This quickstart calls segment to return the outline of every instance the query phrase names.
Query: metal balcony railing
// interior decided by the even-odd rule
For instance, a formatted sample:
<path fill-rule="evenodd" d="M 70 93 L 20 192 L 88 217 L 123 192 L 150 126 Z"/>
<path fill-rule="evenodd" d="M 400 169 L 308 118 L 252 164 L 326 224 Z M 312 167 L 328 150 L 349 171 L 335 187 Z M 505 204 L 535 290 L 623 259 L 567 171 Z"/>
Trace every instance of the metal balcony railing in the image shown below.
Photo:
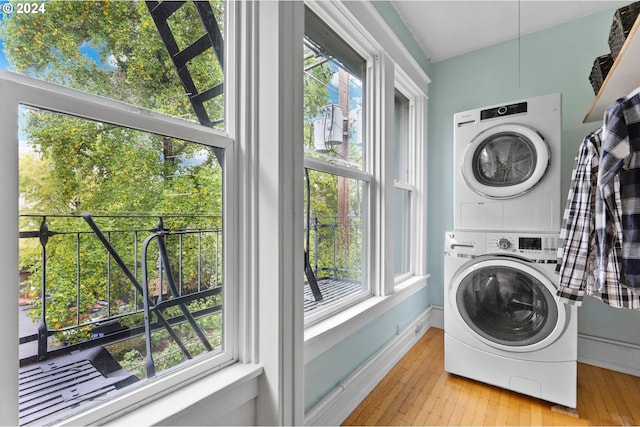
<path fill-rule="evenodd" d="M 22 316 L 20 324 L 19 425 L 25 425 L 54 419 L 68 409 L 139 381 L 141 377 L 151 378 L 156 375 L 155 345 L 165 349 L 179 348 L 163 355 L 163 369 L 177 364 L 175 354 L 181 352 L 180 359 L 191 359 L 197 354 L 220 349 L 221 326 L 206 321 L 222 311 L 222 218 L 218 216 L 196 215 L 128 216 L 22 215 L 20 237 L 21 297 L 33 305 L 33 318 Z M 137 351 L 140 337 L 144 337 L 144 363 L 140 362 L 140 373 L 134 373 L 110 352 L 109 347 Z M 36 344 L 35 348 L 22 352 L 22 347 Z"/>
<path fill-rule="evenodd" d="M 21 232 L 22 295 L 31 298 L 37 318 L 37 333 L 20 335 L 20 345 L 37 341 L 37 351 L 22 357 L 20 362 L 22 366 L 72 351 L 121 340 L 145 333 L 149 343 L 151 331 L 187 322 L 199 333 L 194 318 L 221 310 L 221 304 L 214 303 L 192 312 L 186 309 L 186 303 L 220 294 L 222 289 L 222 217 L 205 215 L 117 216 L 84 217 L 69 215 L 22 215 L 21 221 L 26 230 Z M 175 306 L 181 312 L 165 316 L 161 313 Z M 200 336 L 203 345 L 211 351 L 209 341 Z M 148 374 L 153 375 L 153 367 L 147 365 Z M 39 246 L 39 256 L 34 256 L 37 252 L 33 241 Z"/>
<path fill-rule="evenodd" d="M 304 310 L 306 315 L 311 314 L 317 310 L 359 293 L 362 291 L 363 233 L 362 219 L 358 216 L 341 217 L 337 216 L 310 217 L 310 251 L 310 264 L 317 281 L 321 299 L 316 298 L 307 280 L 305 288 L 305 297 Z"/>
<path fill-rule="evenodd" d="M 362 245 L 363 241 L 361 217 L 357 216 L 340 217 L 335 215 L 327 217 L 313 217 L 310 225 L 313 243 L 310 253 L 313 260 L 313 270 L 318 278 L 325 278 L 329 277 L 345 279 L 360 280 L 362 269 Z"/>

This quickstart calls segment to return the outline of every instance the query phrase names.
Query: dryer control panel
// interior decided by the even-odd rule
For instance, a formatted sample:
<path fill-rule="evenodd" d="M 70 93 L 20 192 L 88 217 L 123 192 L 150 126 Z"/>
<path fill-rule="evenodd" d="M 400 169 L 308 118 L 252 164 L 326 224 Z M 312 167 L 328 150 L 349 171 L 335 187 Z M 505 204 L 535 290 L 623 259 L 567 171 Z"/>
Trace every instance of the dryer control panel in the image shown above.
<path fill-rule="evenodd" d="M 540 234 L 497 232 L 481 232 L 456 231 L 445 233 L 445 253 L 450 256 L 465 257 L 475 257 L 483 255 L 508 254 L 519 255 L 534 262 L 547 263 L 557 262 L 557 252 L 559 241 L 559 235 L 546 233 Z"/>
<path fill-rule="evenodd" d="M 510 104 L 487 109 L 481 110 L 481 120 L 492 119 L 492 118 L 501 117 L 505 116 L 518 114 L 527 112 L 527 102 L 520 102 L 518 103 Z"/>

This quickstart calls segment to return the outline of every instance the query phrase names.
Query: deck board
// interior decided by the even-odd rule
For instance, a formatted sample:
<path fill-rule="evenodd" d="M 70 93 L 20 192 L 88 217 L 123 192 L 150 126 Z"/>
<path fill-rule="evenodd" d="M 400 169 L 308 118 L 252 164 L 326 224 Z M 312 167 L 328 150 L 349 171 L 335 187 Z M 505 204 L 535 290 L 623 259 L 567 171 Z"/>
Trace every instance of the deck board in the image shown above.
<path fill-rule="evenodd" d="M 318 279 L 318 284 L 324 300 L 316 302 L 314 299 L 313 294 L 309 285 L 305 283 L 304 292 L 304 311 L 307 315 L 322 309 L 322 308 L 348 296 L 357 294 L 362 291 L 362 286 L 360 282 L 342 279 L 337 279 L 330 278 L 326 279 Z"/>
<path fill-rule="evenodd" d="M 23 368 L 19 371 L 19 425 L 26 425 L 34 423 L 40 424 L 54 421 L 57 414 L 65 410 L 135 382 L 139 379 L 124 370 L 119 365 L 103 347 L 74 352 L 68 355 L 49 360 Z"/>

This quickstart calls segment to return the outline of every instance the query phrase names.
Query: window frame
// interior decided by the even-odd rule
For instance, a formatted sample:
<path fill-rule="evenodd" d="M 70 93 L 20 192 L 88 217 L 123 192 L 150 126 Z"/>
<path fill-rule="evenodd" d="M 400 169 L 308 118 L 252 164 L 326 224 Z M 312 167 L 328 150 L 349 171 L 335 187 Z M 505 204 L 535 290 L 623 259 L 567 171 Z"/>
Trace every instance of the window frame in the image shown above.
<path fill-rule="evenodd" d="M 394 93 L 398 92 L 408 100 L 407 124 L 408 162 L 408 176 L 406 181 L 394 180 L 394 189 L 409 191 L 411 195 L 408 229 L 409 227 L 408 257 L 409 271 L 394 277 L 395 289 L 402 288 L 406 283 L 426 274 L 426 203 L 425 199 L 426 189 L 426 130 L 427 122 L 426 115 L 427 97 L 410 77 L 396 66 L 395 74 Z"/>
<path fill-rule="evenodd" d="M 399 274 L 395 274 L 395 257 L 394 260 L 394 282 L 396 285 L 405 281 L 413 276 L 415 270 L 414 266 L 416 261 L 413 256 L 417 244 L 414 231 L 416 226 L 415 222 L 416 213 L 415 192 L 416 194 L 415 175 L 416 162 L 411 160 L 415 158 L 415 124 L 417 121 L 415 115 L 415 100 L 405 94 L 405 90 L 401 89 L 403 85 L 396 81 L 394 91 L 394 115 L 395 113 L 395 99 L 400 95 L 406 103 L 407 110 L 402 115 L 403 123 L 397 123 L 394 116 L 394 131 L 399 126 L 406 126 L 406 129 L 401 130 L 406 147 L 406 151 L 402 153 L 404 158 L 403 166 L 407 169 L 405 179 L 396 179 L 396 172 L 395 170 L 398 160 L 394 151 L 394 189 L 404 191 L 408 193 L 409 199 L 407 210 L 408 220 L 406 226 L 406 235 L 405 250 L 408 252 L 403 255 L 407 258 L 404 262 L 407 266 L 406 270 Z"/>
<path fill-rule="evenodd" d="M 359 55 L 363 61 L 362 80 L 364 84 L 362 99 L 362 117 L 364 121 L 362 141 L 364 152 L 361 168 L 352 168 L 304 155 L 303 168 L 360 181 L 363 183 L 362 226 L 363 230 L 371 230 L 373 209 L 375 198 L 374 192 L 376 187 L 374 174 L 372 170 L 372 148 L 369 124 L 373 117 L 371 111 L 373 104 L 372 92 L 370 88 L 374 79 L 372 57 L 368 52 L 372 49 L 360 41 L 356 42 L 340 27 L 328 25 L 328 16 L 314 4 L 305 4 L 305 23 L 310 10 L 315 33 L 321 34 L 322 40 L 313 40 L 331 53 L 334 46 L 338 54 Z M 305 328 L 327 319 L 371 297 L 380 293 L 377 283 L 371 270 L 371 266 L 376 264 L 371 260 L 372 248 L 372 240 L 369 232 L 362 232 L 362 281 L 363 289 L 355 295 L 351 295 L 324 308 L 304 316 L 304 322 Z M 348 65 L 355 67 L 355 62 L 354 58 L 347 58 Z M 330 39 L 329 46 L 325 46 L 322 42 Z"/>

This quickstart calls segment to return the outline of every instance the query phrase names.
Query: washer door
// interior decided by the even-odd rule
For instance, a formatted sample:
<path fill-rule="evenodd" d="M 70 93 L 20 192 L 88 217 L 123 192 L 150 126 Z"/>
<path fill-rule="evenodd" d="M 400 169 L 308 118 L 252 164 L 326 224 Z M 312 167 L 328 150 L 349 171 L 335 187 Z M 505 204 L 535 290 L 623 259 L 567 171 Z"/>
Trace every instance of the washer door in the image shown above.
<path fill-rule="evenodd" d="M 462 167 L 462 174 L 467 184 L 472 190 L 481 195 L 489 198 L 504 199 L 517 197 L 529 191 L 536 186 L 544 176 L 550 161 L 550 152 L 547 144 L 539 133 L 527 126 L 516 124 L 500 124 L 487 129 L 477 135 L 470 143 L 465 152 Z"/>
<path fill-rule="evenodd" d="M 513 352 L 533 351 L 546 347 L 555 341 L 563 331 L 566 315 L 564 308 L 554 297 L 556 289 L 552 282 L 530 263 L 513 258 L 487 257 L 473 262 L 456 275 L 449 290 L 453 310 L 460 315 L 468 331 L 479 340 L 492 347 Z"/>

